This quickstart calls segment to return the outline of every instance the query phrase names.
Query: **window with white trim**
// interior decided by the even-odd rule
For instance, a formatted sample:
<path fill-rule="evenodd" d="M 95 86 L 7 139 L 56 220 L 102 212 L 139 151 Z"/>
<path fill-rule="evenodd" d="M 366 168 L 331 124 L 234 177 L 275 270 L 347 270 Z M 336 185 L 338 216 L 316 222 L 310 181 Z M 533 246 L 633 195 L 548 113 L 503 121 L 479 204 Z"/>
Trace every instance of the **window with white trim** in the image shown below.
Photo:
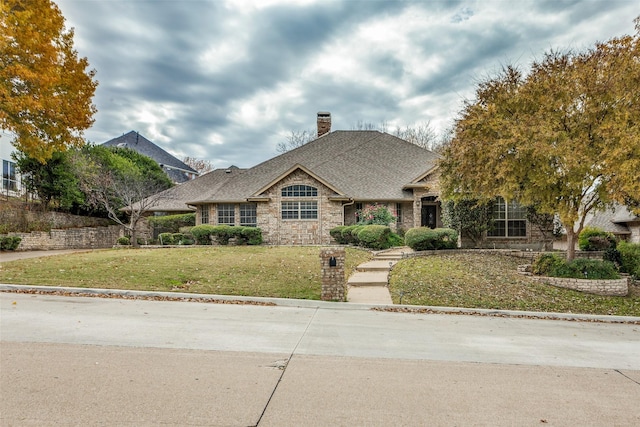
<path fill-rule="evenodd" d="M 526 237 L 526 208 L 513 201 L 507 203 L 503 198 L 499 197 L 494 203 L 492 209 L 492 229 L 486 234 L 490 237 Z"/>
<path fill-rule="evenodd" d="M 235 204 L 218 204 L 217 209 L 218 207 L 218 224 L 225 225 L 235 225 Z"/>
<path fill-rule="evenodd" d="M 3 160 L 3 188 L 10 191 L 17 191 L 16 163 L 7 160 Z"/>
<path fill-rule="evenodd" d="M 257 207 L 256 203 L 245 203 L 240 205 L 240 226 L 254 227 L 258 226 L 257 225 Z"/>
<path fill-rule="evenodd" d="M 281 203 L 281 218 L 284 220 L 307 220 L 318 219 L 318 204 L 317 200 L 307 200 L 310 198 L 315 198 L 319 195 L 317 188 L 306 185 L 293 185 L 282 188 L 281 192 L 282 198 L 294 198 L 299 200 L 283 200 Z"/>

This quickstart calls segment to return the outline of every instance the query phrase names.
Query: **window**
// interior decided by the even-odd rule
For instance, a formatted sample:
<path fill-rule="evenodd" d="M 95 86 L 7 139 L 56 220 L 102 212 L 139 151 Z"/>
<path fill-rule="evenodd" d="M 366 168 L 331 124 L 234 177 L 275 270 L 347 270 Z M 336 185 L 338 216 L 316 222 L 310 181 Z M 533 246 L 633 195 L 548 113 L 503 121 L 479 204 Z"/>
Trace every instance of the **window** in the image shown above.
<path fill-rule="evenodd" d="M 218 204 L 218 224 L 235 225 L 235 204 Z"/>
<path fill-rule="evenodd" d="M 526 209 L 514 201 L 507 204 L 503 198 L 498 198 L 494 204 L 492 211 L 493 229 L 488 232 L 488 237 L 526 237 Z"/>
<path fill-rule="evenodd" d="M 316 188 L 311 186 L 305 185 L 291 185 L 293 186 L 284 187 L 281 192 L 282 197 L 317 197 L 318 193 Z"/>
<path fill-rule="evenodd" d="M 201 208 L 201 224 L 208 224 L 209 222 L 209 205 L 202 205 Z"/>
<path fill-rule="evenodd" d="M 15 162 L 6 161 L 8 160 L 3 160 L 3 188 L 7 190 L 13 191 L 17 191 L 16 166 Z"/>
<path fill-rule="evenodd" d="M 316 201 L 282 201 L 282 219 L 318 219 L 318 210 Z"/>
<path fill-rule="evenodd" d="M 396 212 L 395 214 L 397 223 L 402 223 L 402 203 L 396 203 Z"/>
<path fill-rule="evenodd" d="M 282 201 L 281 206 L 281 215 L 283 220 L 296 220 L 301 219 L 305 220 L 318 218 L 318 202 L 309 200 L 292 200 L 290 201 Z M 314 187 L 306 185 L 293 185 L 282 188 L 281 193 L 282 197 L 287 198 L 309 198 L 318 196 L 318 190 Z"/>
<path fill-rule="evenodd" d="M 245 204 L 240 204 L 240 226 L 257 227 L 257 205 L 254 203 L 249 203 Z"/>

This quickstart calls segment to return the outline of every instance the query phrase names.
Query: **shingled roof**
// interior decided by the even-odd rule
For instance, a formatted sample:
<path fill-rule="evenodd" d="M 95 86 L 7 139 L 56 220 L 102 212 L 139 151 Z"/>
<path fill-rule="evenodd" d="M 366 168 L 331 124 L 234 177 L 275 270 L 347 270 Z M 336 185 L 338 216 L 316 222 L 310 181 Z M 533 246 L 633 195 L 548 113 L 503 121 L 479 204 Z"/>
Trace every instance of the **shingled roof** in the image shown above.
<path fill-rule="evenodd" d="M 121 136 L 113 139 L 101 144 L 107 146 L 123 147 L 131 149 L 156 161 L 162 167 L 173 182 L 182 183 L 190 180 L 185 172 L 198 175 L 198 172 L 166 151 L 135 131 L 131 131 Z"/>
<path fill-rule="evenodd" d="M 405 188 L 415 182 L 436 166 L 439 155 L 394 136 L 377 131 L 335 131 L 324 135 L 302 146 L 266 161 L 229 178 L 224 184 L 208 188 L 196 197 L 185 201 L 190 204 L 197 204 L 217 202 L 240 202 L 256 196 L 297 168 L 311 174 L 336 192 L 336 196 L 340 196 L 356 200 L 390 201 L 395 200 L 413 200 L 412 193 Z"/>
<path fill-rule="evenodd" d="M 245 170 L 232 166 L 225 169 L 216 169 L 185 183 L 168 189 L 158 194 L 158 204 L 150 209 L 151 212 L 172 212 L 176 213 L 180 212 L 195 211 L 193 207 L 187 205 L 186 201 L 198 198 L 204 192 L 224 185 L 231 179 Z"/>

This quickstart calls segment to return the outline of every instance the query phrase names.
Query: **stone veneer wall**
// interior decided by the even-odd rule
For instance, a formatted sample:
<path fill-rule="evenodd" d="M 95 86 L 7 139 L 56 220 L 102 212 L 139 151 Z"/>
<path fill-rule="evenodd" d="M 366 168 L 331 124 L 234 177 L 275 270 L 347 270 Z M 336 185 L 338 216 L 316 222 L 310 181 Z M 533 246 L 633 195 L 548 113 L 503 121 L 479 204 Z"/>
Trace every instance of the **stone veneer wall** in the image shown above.
<path fill-rule="evenodd" d="M 555 286 L 584 292 L 594 294 L 608 296 L 626 296 L 628 293 L 628 278 L 608 280 L 594 280 L 584 279 L 564 278 L 540 276 L 531 275 L 530 278 L 537 281 Z"/>
<path fill-rule="evenodd" d="M 343 224 L 343 208 L 341 202 L 333 202 L 328 199 L 336 193 L 300 169 L 289 175 L 267 190 L 262 195 L 270 198 L 270 202 L 257 204 L 257 226 L 262 229 L 264 242 L 268 244 L 281 245 L 307 245 L 330 244 L 334 241 L 329 234 L 330 229 Z M 281 204 L 282 200 L 291 201 L 318 201 L 318 219 L 310 220 L 281 220 Z M 318 198 L 282 198 L 281 189 L 290 185 L 309 185 L 318 188 Z"/>
<path fill-rule="evenodd" d="M 321 299 L 324 301 L 345 301 L 346 297 L 346 286 L 344 266 L 345 266 L 346 252 L 345 248 L 340 247 L 328 248 L 322 249 L 320 253 L 321 263 L 321 274 L 322 282 Z M 332 257 L 335 259 L 335 266 L 330 266 Z"/>
<path fill-rule="evenodd" d="M 17 250 L 21 251 L 38 250 L 82 249 L 88 249 L 109 248 L 113 246 L 119 237 L 123 235 L 123 227 L 116 225 L 102 227 L 91 227 L 68 229 L 53 229 L 48 232 L 14 233 L 9 233 L 8 236 L 19 236 L 22 240 Z"/>

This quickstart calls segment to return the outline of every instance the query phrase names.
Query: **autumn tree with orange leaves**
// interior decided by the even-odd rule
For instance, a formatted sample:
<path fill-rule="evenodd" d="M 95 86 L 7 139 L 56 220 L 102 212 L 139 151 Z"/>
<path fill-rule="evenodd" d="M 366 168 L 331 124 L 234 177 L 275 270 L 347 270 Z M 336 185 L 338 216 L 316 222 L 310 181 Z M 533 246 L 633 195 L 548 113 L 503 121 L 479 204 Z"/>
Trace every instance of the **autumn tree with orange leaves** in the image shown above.
<path fill-rule="evenodd" d="M 575 257 L 574 243 L 583 226 L 587 213 L 598 210 L 613 202 L 625 204 L 640 215 L 640 84 L 640 18 L 636 18 L 636 35 L 611 39 L 583 52 L 550 52 L 533 64 L 528 75 L 511 66 L 505 67 L 500 75 L 481 82 L 477 87 L 475 99 L 466 103 L 456 124 L 454 137 L 445 151 L 441 165 L 444 196 L 451 199 L 480 198 L 488 199 L 499 196 L 535 207 L 538 212 L 558 215 L 567 233 L 569 260 Z"/>
<path fill-rule="evenodd" d="M 74 31 L 65 29 L 65 20 L 56 4 L 49 0 L 1 0 L 0 5 L 0 128 L 14 134 L 13 144 L 19 151 L 42 163 L 51 158 L 53 151 L 62 151 L 69 147 L 84 145 L 83 131 L 91 126 L 96 108 L 91 102 L 98 82 L 94 80 L 95 70 L 87 70 L 89 65 L 86 58 L 79 58 L 73 44 Z"/>

